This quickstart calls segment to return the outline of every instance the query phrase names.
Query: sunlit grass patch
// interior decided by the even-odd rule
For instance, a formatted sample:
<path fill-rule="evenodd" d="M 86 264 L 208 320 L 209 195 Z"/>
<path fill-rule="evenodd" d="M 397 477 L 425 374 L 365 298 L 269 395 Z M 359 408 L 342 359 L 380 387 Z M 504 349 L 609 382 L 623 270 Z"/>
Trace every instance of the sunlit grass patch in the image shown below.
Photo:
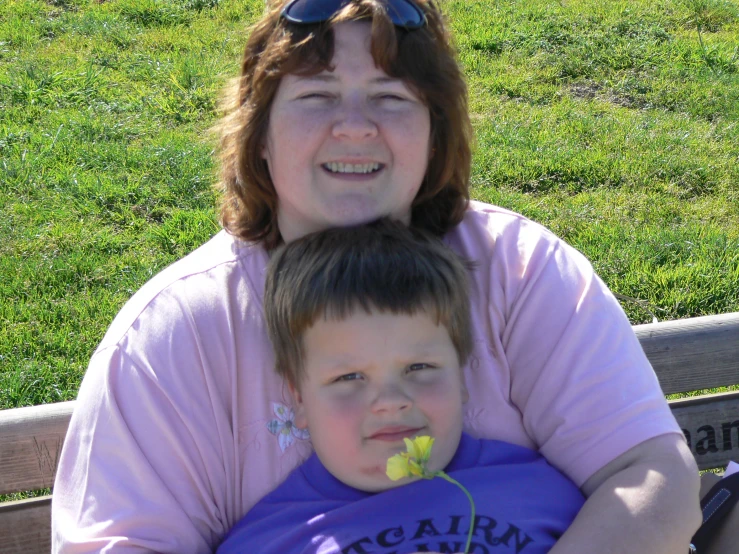
<path fill-rule="evenodd" d="M 7 0 L 0 4 L 0 208 L 0 294 L 0 408 L 73 399 L 88 360 L 116 312 L 146 280 L 217 233 L 214 152 L 218 142 L 208 131 L 216 121 L 219 93 L 228 79 L 236 75 L 248 25 L 264 11 L 262 0 Z M 586 254 L 613 291 L 642 302 L 622 302 L 633 323 L 694 316 L 739 310 L 739 14 L 736 0 L 525 1 L 448 0 L 444 1 L 469 83 L 472 116 L 477 135 L 471 196 L 516 210 L 542 223 Z"/>

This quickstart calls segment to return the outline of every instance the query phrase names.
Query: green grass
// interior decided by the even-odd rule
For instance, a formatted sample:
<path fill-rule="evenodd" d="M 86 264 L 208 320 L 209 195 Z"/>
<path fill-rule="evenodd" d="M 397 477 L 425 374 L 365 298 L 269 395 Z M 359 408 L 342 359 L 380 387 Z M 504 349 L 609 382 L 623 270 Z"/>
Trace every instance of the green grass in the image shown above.
<path fill-rule="evenodd" d="M 73 399 L 90 355 L 124 301 L 151 276 L 216 233 L 214 139 L 207 131 L 217 119 L 217 99 L 226 80 L 236 75 L 247 27 L 263 10 L 263 0 L 5 0 L 0 9 L 0 285 L 0 409 Z M 660 320 L 739 311 L 739 5 L 736 0 L 638 0 L 606 2 L 591 0 L 445 1 L 470 87 L 470 102 L 477 135 L 472 197 L 512 208 L 546 225 L 584 252 L 614 292 L 643 300 Z M 651 321 L 650 313 L 637 303 L 623 303 L 633 323 Z"/>

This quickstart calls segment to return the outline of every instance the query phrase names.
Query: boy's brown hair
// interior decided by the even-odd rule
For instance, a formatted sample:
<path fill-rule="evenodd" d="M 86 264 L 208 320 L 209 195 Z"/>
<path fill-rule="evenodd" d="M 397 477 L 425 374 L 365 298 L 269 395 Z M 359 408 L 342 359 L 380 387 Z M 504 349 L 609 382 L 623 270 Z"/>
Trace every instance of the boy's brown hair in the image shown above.
<path fill-rule="evenodd" d="M 419 29 L 408 31 L 394 26 L 380 0 L 354 0 L 329 21 L 311 25 L 294 25 L 279 17 L 286 0 L 270 0 L 264 15 L 252 28 L 244 52 L 240 78 L 235 80 L 227 93 L 224 116 L 218 127 L 221 137 L 221 176 L 218 188 L 222 191 L 221 221 L 227 231 L 245 240 L 262 242 L 268 250 L 282 242 L 277 222 L 277 196 L 266 162 L 262 157 L 272 103 L 283 76 L 292 73 L 308 75 L 331 69 L 334 48 L 333 27 L 340 22 L 361 20 L 371 23 L 371 53 L 377 65 L 391 77 L 402 79 L 417 93 L 429 110 L 431 122 L 431 155 L 424 180 L 412 204 L 411 225 L 441 236 L 461 221 L 469 200 L 468 185 L 470 175 L 472 130 L 468 113 L 466 84 L 441 13 L 435 0 L 414 0 L 426 16 L 427 24 Z"/>
<path fill-rule="evenodd" d="M 408 315 L 424 312 L 447 329 L 461 365 L 466 362 L 472 347 L 467 267 L 454 252 L 429 233 L 409 228 L 401 223 L 385 218 L 369 224 L 345 228 L 334 228 L 305 236 L 282 247 L 273 254 L 268 267 L 265 289 L 264 306 L 268 332 L 275 353 L 276 371 L 298 389 L 303 377 L 303 335 L 318 318 L 344 319 L 357 309 Z"/>

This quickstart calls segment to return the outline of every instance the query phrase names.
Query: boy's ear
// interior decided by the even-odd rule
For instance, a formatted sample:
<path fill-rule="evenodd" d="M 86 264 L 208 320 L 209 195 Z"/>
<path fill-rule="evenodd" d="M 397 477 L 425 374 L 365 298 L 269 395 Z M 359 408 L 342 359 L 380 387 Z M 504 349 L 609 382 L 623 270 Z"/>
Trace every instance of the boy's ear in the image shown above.
<path fill-rule="evenodd" d="M 294 384 L 288 380 L 288 388 L 293 401 L 294 420 L 293 422 L 296 427 L 300 429 L 307 429 L 308 425 L 305 413 L 305 409 L 300 392 Z"/>

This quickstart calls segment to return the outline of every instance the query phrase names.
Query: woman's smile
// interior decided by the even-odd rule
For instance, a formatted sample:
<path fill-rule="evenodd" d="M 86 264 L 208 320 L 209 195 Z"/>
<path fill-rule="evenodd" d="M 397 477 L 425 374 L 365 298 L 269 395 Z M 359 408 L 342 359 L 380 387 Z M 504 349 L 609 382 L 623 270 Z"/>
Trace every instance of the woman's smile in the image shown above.
<path fill-rule="evenodd" d="M 368 181 L 378 177 L 381 172 L 385 169 L 385 164 L 377 162 L 345 161 L 323 163 L 321 166 L 327 174 L 331 177 L 344 180 L 355 181 Z"/>

